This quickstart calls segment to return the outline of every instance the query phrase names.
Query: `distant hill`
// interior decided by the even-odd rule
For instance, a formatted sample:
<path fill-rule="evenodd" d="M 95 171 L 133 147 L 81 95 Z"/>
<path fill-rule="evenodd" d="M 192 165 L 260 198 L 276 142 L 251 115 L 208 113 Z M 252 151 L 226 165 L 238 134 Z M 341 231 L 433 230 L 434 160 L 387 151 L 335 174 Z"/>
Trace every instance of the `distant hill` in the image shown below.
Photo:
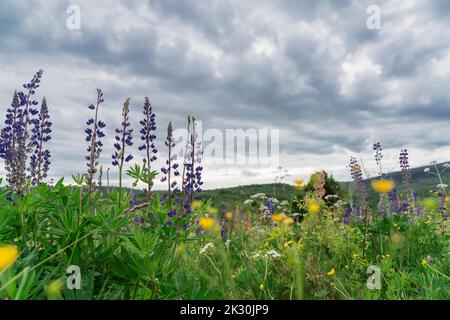
<path fill-rule="evenodd" d="M 259 193 L 263 193 L 270 197 L 274 197 L 281 201 L 286 200 L 290 200 L 296 194 L 296 190 L 292 185 L 279 183 L 277 184 L 257 184 L 233 187 L 216 189 L 205 190 L 200 193 L 203 198 L 210 198 L 214 206 L 226 210 L 230 210 L 235 209 L 236 205 L 241 204 L 252 195 Z M 158 190 L 153 192 L 156 194 L 162 195 L 166 192 Z M 139 199 L 143 197 L 143 193 L 139 193 L 138 198 Z"/>
<path fill-rule="evenodd" d="M 225 188 L 206 190 L 201 192 L 202 197 L 207 198 L 211 198 L 213 205 L 223 210 L 231 210 L 254 194 L 259 193 L 264 193 L 270 197 L 274 197 L 281 201 L 286 200 L 291 200 L 296 194 L 296 190 L 292 185 L 277 183 L 275 184 L 256 184 Z M 437 176 L 424 172 L 425 168 L 429 167 L 432 173 L 436 170 L 431 166 L 423 166 L 411 169 L 411 186 L 419 198 L 426 197 L 430 189 L 437 190 L 436 186 L 440 183 Z M 386 175 L 394 181 L 398 192 L 401 193 L 405 191 L 405 187 L 402 178 L 402 171 L 395 171 Z M 445 171 L 442 175 L 443 182 L 450 184 L 450 169 Z M 340 182 L 343 189 L 347 191 L 352 189 L 352 182 Z M 378 201 L 376 195 L 372 193 L 370 196 L 370 201 L 372 204 Z M 440 171 L 444 171 L 443 162 L 436 165 Z M 140 192 L 137 199 L 141 200 L 144 194 Z M 154 191 L 155 194 L 164 194 L 164 191 Z"/>
<path fill-rule="evenodd" d="M 437 186 L 440 182 L 437 176 L 429 173 L 425 173 L 425 168 L 430 168 L 430 172 L 435 172 L 436 170 L 434 166 L 428 165 L 430 166 L 423 166 L 411 169 L 411 187 L 413 191 L 417 193 L 418 197 L 424 197 L 428 195 L 428 190 L 436 190 Z M 400 193 L 405 191 L 405 186 L 403 182 L 403 175 L 401 171 L 395 171 L 386 175 L 395 182 L 396 188 Z M 445 171 L 441 175 L 444 184 L 450 184 L 450 168 L 444 171 L 444 163 L 440 163 L 436 165 L 436 166 L 440 172 Z M 348 190 L 349 182 L 341 182 L 342 186 Z"/>

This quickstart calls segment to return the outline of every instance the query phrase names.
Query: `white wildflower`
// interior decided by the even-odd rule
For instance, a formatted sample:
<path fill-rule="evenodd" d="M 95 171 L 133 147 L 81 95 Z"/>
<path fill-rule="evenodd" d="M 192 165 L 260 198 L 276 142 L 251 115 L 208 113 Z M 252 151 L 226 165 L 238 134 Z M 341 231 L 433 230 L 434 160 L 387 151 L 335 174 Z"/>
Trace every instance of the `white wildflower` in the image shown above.
<path fill-rule="evenodd" d="M 255 254 L 251 257 L 254 259 L 256 259 L 262 256 L 258 253 Z"/>
<path fill-rule="evenodd" d="M 280 257 L 280 255 L 277 251 L 273 250 L 271 250 L 267 252 L 264 256 L 266 258 L 275 258 Z"/>
<path fill-rule="evenodd" d="M 446 184 L 441 183 L 437 185 L 437 188 L 444 189 L 448 187 L 448 185 Z"/>
<path fill-rule="evenodd" d="M 229 246 L 231 242 L 231 241 L 229 238 L 227 241 L 226 239 L 225 246 L 229 247 Z"/>
<path fill-rule="evenodd" d="M 213 243 L 208 243 L 203 247 L 202 247 L 199 253 L 201 255 L 205 253 L 209 248 L 213 248 L 215 247 Z"/>
<path fill-rule="evenodd" d="M 248 199 L 244 201 L 243 204 L 245 205 L 249 205 L 253 203 L 253 200 L 252 199 Z"/>
<path fill-rule="evenodd" d="M 263 193 L 259 193 L 255 194 L 249 197 L 253 199 L 258 198 L 264 198 L 267 196 Z"/>
<path fill-rule="evenodd" d="M 446 168 L 449 168 L 450 167 L 450 163 L 446 163 L 442 165 L 444 166 L 442 167 Z"/>
<path fill-rule="evenodd" d="M 342 200 L 338 200 L 334 205 L 336 208 L 339 208 L 347 204 L 346 203 L 346 202 Z"/>
<path fill-rule="evenodd" d="M 430 171 L 430 167 L 429 169 L 428 167 L 424 169 L 424 173 L 429 173 Z"/>

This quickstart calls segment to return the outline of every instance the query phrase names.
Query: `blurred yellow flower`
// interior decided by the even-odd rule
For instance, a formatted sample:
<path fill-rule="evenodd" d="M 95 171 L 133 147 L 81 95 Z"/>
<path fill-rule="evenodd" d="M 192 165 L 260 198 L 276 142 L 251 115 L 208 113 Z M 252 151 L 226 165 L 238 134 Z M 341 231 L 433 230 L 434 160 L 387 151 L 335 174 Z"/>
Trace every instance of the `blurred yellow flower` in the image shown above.
<path fill-rule="evenodd" d="M 303 248 L 304 246 L 304 244 L 300 243 L 299 242 L 297 246 L 299 247 L 297 248 Z"/>
<path fill-rule="evenodd" d="M 185 245 L 183 244 L 182 244 L 176 248 L 176 253 L 180 255 L 184 255 L 186 251 Z"/>
<path fill-rule="evenodd" d="M 285 243 L 284 244 L 285 249 L 286 248 L 290 246 L 294 241 L 291 240 L 289 241 Z"/>
<path fill-rule="evenodd" d="M 0 272 L 4 270 L 13 264 L 17 259 L 19 255 L 19 252 L 17 246 L 13 245 L 0 245 Z"/>
<path fill-rule="evenodd" d="M 46 290 L 47 294 L 49 299 L 54 300 L 52 299 L 57 299 L 61 298 L 61 294 L 63 287 L 64 284 L 62 280 L 60 279 L 56 279 L 58 280 L 51 281 L 47 287 Z"/>
<path fill-rule="evenodd" d="M 233 214 L 231 212 L 227 212 L 225 215 L 225 219 L 228 220 L 232 220 L 233 218 Z"/>
<path fill-rule="evenodd" d="M 277 222 L 281 223 L 286 217 L 284 213 L 277 213 L 279 214 L 275 214 L 272 216 L 272 220 L 275 222 Z"/>
<path fill-rule="evenodd" d="M 382 193 L 387 193 L 391 192 L 394 188 L 394 186 L 395 186 L 393 181 L 388 179 L 379 179 L 377 180 L 372 180 L 371 184 L 373 189 L 377 192 Z"/>
<path fill-rule="evenodd" d="M 391 236 L 391 241 L 394 246 L 401 246 L 403 243 L 404 238 L 400 233 L 394 232 Z"/>
<path fill-rule="evenodd" d="M 216 208 L 208 207 L 207 210 L 208 214 L 215 215 L 217 214 L 218 210 Z"/>
<path fill-rule="evenodd" d="M 191 205 L 191 209 L 195 210 L 196 209 L 201 207 L 202 203 L 201 201 L 192 201 Z"/>
<path fill-rule="evenodd" d="M 304 180 L 298 179 L 299 180 L 295 180 L 294 183 L 294 187 L 297 189 L 299 189 L 303 188 Z"/>
<path fill-rule="evenodd" d="M 209 217 L 200 217 L 199 220 L 199 224 L 202 229 L 208 230 L 212 229 L 215 223 L 214 219 Z"/>
<path fill-rule="evenodd" d="M 308 211 L 315 214 L 319 212 L 320 210 L 320 206 L 317 202 L 313 201 L 309 201 L 307 205 Z"/>
<path fill-rule="evenodd" d="M 268 247 L 269 246 L 269 242 L 267 240 L 264 244 L 264 247 Z"/>
<path fill-rule="evenodd" d="M 428 263 L 427 259 L 422 259 L 421 264 L 422 266 L 426 266 Z"/>
<path fill-rule="evenodd" d="M 295 221 L 291 218 L 285 218 L 287 219 L 283 220 L 283 223 L 287 226 L 291 226 L 294 222 Z"/>
<path fill-rule="evenodd" d="M 327 271 L 327 276 L 331 276 L 330 277 L 334 275 L 335 274 L 335 270 L 333 267 L 328 273 Z"/>
<path fill-rule="evenodd" d="M 265 288 L 264 284 L 260 284 L 259 287 L 260 290 L 264 290 Z"/>

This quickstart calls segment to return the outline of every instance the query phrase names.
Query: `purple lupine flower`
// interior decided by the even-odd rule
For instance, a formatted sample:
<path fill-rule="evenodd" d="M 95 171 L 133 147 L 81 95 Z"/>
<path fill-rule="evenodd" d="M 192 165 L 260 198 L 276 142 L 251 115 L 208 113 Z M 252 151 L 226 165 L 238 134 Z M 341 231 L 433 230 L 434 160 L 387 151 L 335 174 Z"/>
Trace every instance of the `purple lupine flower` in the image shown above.
<path fill-rule="evenodd" d="M 168 216 L 171 218 L 175 217 L 177 214 L 176 210 L 175 209 L 171 209 L 168 213 Z"/>
<path fill-rule="evenodd" d="M 144 119 L 140 121 L 141 126 L 142 126 L 140 130 L 142 143 L 138 148 L 141 151 L 145 151 L 144 163 L 146 164 L 145 170 L 148 174 L 151 170 L 151 163 L 157 159 L 157 151 L 155 144 L 156 136 L 155 134 L 156 130 L 156 126 L 155 115 L 153 112 L 152 107 L 147 96 L 145 100 L 143 111 Z M 152 185 L 152 183 L 149 183 L 146 190 L 148 195 L 150 196 Z"/>
<path fill-rule="evenodd" d="M 34 107 L 39 104 L 37 100 L 32 99 L 32 96 L 36 94 L 36 89 L 39 88 L 41 80 L 43 74 L 43 70 L 39 70 L 33 77 L 31 81 L 28 83 L 23 84 L 23 88 L 27 91 L 23 92 L 19 92 L 20 102 L 23 107 L 24 121 L 25 145 L 27 154 L 32 148 L 32 142 L 28 142 L 29 135 L 28 132 L 28 125 L 33 125 L 33 116 L 37 115 L 40 112 Z M 21 166 L 26 167 L 26 156 L 24 160 L 23 158 L 23 163 L 20 163 Z"/>
<path fill-rule="evenodd" d="M 168 148 L 168 158 L 166 161 L 165 166 L 161 168 L 161 172 L 163 173 L 163 177 L 161 178 L 161 182 L 167 181 L 168 189 L 168 196 L 169 206 L 171 209 L 172 203 L 172 193 L 178 191 L 177 184 L 176 180 L 172 180 L 172 172 L 175 177 L 180 175 L 178 169 L 178 165 L 175 161 L 177 160 L 177 156 L 172 154 L 173 149 L 175 145 L 173 134 L 172 122 L 170 121 L 168 125 L 167 132 L 167 136 L 165 144 Z"/>
<path fill-rule="evenodd" d="M 5 167 L 7 174 L 7 180 L 10 190 L 20 194 L 25 183 L 26 176 L 25 171 L 25 166 L 23 165 L 26 161 L 26 156 L 25 133 L 24 129 L 25 125 L 24 120 L 24 112 L 19 93 L 15 91 L 13 96 L 13 100 L 11 104 L 11 108 L 8 108 L 6 113 L 5 126 L 2 130 L 0 135 L 1 145 L 1 152 L 0 156 L 5 160 Z"/>
<path fill-rule="evenodd" d="M 404 182 L 409 186 L 409 182 L 411 178 L 411 174 L 410 170 L 408 153 L 407 149 L 403 149 L 400 153 L 399 160 L 400 166 L 402 171 L 403 177 Z"/>
<path fill-rule="evenodd" d="M 140 203 L 138 202 L 137 197 L 137 192 L 133 192 L 133 196 L 130 202 L 130 203 L 129 207 L 132 208 Z"/>
<path fill-rule="evenodd" d="M 400 206 L 398 210 L 400 212 L 407 212 L 409 209 L 409 203 L 407 201 L 403 201 Z"/>
<path fill-rule="evenodd" d="M 46 99 L 44 96 L 38 118 L 33 119 L 34 128 L 32 130 L 32 134 L 30 142 L 34 150 L 30 158 L 30 166 L 31 178 L 34 185 L 39 185 L 42 181 L 42 179 L 46 178 L 48 173 L 50 162 L 50 152 L 48 149 L 44 149 L 44 143 L 48 142 L 51 138 L 50 133 L 52 132 L 51 128 L 52 124 L 49 120 L 50 118 Z"/>
<path fill-rule="evenodd" d="M 28 125 L 33 123 L 32 117 L 39 112 L 34 107 L 39 103 L 32 99 L 39 85 L 43 74 L 43 70 L 39 70 L 30 82 L 23 85 L 25 92 L 19 92 L 15 91 L 11 108 L 8 109 L 5 122 L 6 126 L 0 133 L 0 157 L 4 158 L 6 167 L 8 184 L 11 190 L 21 194 L 25 185 L 27 164 L 27 155 L 31 150 L 31 143 L 29 143 Z"/>
<path fill-rule="evenodd" d="M 203 183 L 201 174 L 203 169 L 201 162 L 202 154 L 201 141 L 198 141 L 198 136 L 196 128 L 196 120 L 194 117 L 188 116 L 188 138 L 186 142 L 185 152 L 184 156 L 183 173 L 182 183 L 183 199 L 185 196 L 185 201 L 191 203 L 194 198 L 194 194 L 201 191 L 201 186 Z"/>
<path fill-rule="evenodd" d="M 115 150 L 112 156 L 112 166 L 119 166 L 119 188 L 122 188 L 122 170 L 124 163 L 129 162 L 134 157 L 130 154 L 126 155 L 126 147 L 133 145 L 132 139 L 132 135 L 133 129 L 129 129 L 130 125 L 129 118 L 129 112 L 130 96 L 125 101 L 122 111 L 122 119 L 121 128 L 117 128 L 115 131 L 116 133 L 114 146 Z"/>
<path fill-rule="evenodd" d="M 367 210 L 366 193 L 365 186 L 364 186 L 362 173 L 361 166 L 355 157 L 351 157 L 349 166 L 350 168 L 350 173 L 353 180 L 355 184 L 360 208 L 363 212 L 364 218 L 367 223 Z"/>
<path fill-rule="evenodd" d="M 397 213 L 400 211 L 400 202 L 399 198 L 397 194 L 397 190 L 394 188 L 389 194 L 389 199 L 390 203 L 391 211 Z"/>
<path fill-rule="evenodd" d="M 270 214 L 272 215 L 276 212 L 275 211 L 274 205 L 273 198 L 267 198 L 266 203 L 266 207 L 267 207 Z"/>
<path fill-rule="evenodd" d="M 378 143 L 373 144 L 373 149 L 375 152 L 375 157 L 374 155 L 377 164 L 379 168 L 379 175 L 382 176 L 383 174 L 381 162 L 382 158 L 383 158 L 382 151 L 381 143 L 380 142 L 376 142 Z"/>
<path fill-rule="evenodd" d="M 88 127 L 85 131 L 86 135 L 86 141 L 90 143 L 87 149 L 88 154 L 86 157 L 88 170 L 87 171 L 87 183 L 89 186 L 89 199 L 91 195 L 94 182 L 94 176 L 97 171 L 97 167 L 99 163 L 98 159 L 99 160 L 103 145 L 102 141 L 100 139 L 104 137 L 105 135 L 102 129 L 107 125 L 102 121 L 98 119 L 98 113 L 100 104 L 104 102 L 102 90 L 97 88 L 97 97 L 96 106 L 92 105 L 94 104 L 89 105 L 89 109 L 95 110 L 94 118 L 89 119 L 87 122 Z"/>
<path fill-rule="evenodd" d="M 343 222 L 346 226 L 347 225 L 350 223 L 350 218 L 352 211 L 352 206 L 350 206 L 346 208 L 345 209 L 343 217 Z"/>

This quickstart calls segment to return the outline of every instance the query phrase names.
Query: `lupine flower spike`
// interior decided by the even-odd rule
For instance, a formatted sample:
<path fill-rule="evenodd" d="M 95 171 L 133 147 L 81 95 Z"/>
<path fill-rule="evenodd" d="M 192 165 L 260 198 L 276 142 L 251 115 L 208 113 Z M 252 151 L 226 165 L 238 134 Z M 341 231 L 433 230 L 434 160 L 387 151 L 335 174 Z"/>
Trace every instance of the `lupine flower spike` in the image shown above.
<path fill-rule="evenodd" d="M 89 187 L 89 200 L 92 194 L 94 182 L 94 176 L 97 171 L 97 167 L 99 163 L 98 159 L 99 160 L 103 145 L 101 138 L 105 137 L 105 133 L 101 130 L 107 125 L 102 121 L 98 119 L 98 113 L 100 104 L 104 102 L 102 90 L 97 88 L 97 99 L 95 107 L 93 104 L 89 105 L 89 110 L 95 110 L 94 118 L 90 118 L 87 122 L 88 127 L 85 131 L 86 135 L 86 141 L 90 143 L 87 149 L 88 154 L 86 157 L 88 170 L 87 171 L 87 183 Z"/>
<path fill-rule="evenodd" d="M 155 145 L 156 135 L 155 136 L 156 128 L 155 115 L 152 110 L 152 107 L 149 101 L 148 97 L 145 97 L 144 110 L 143 109 L 144 119 L 140 121 L 141 126 L 142 126 L 140 131 L 141 135 L 142 144 L 137 148 L 141 151 L 145 151 L 144 163 L 146 164 L 145 169 L 148 174 L 151 170 L 151 163 L 157 159 L 157 150 Z M 151 194 L 152 183 L 149 182 L 147 188 L 147 194 L 149 198 Z"/>
<path fill-rule="evenodd" d="M 178 164 L 174 161 L 176 161 L 177 157 L 173 152 L 173 148 L 175 147 L 175 143 L 173 137 L 173 133 L 172 122 L 169 122 L 167 130 L 167 136 L 165 144 L 168 148 L 168 158 L 166 161 L 166 165 L 160 171 L 165 175 L 161 178 L 161 182 L 167 181 L 168 191 L 169 207 L 172 208 L 172 194 L 178 191 L 177 184 L 176 180 L 172 180 L 172 172 L 175 177 L 180 176 L 178 169 Z"/>
<path fill-rule="evenodd" d="M 123 165 L 133 159 L 133 156 L 130 154 L 126 155 L 126 146 L 132 146 L 132 135 L 133 129 L 129 129 L 130 125 L 129 118 L 129 111 L 130 97 L 128 97 L 125 102 L 123 106 L 122 113 L 122 119 L 121 128 L 117 128 L 115 131 L 116 133 L 114 146 L 115 150 L 112 156 L 112 166 L 119 166 L 119 188 L 122 189 L 122 175 Z"/>
<path fill-rule="evenodd" d="M 51 139 L 50 133 L 52 132 L 51 128 L 52 124 L 49 120 L 48 106 L 47 105 L 46 98 L 44 97 L 38 117 L 39 118 L 33 119 L 34 128 L 32 129 L 31 146 L 34 148 L 33 153 L 30 158 L 30 166 L 31 178 L 34 185 L 39 185 L 42 181 L 42 179 L 46 178 L 49 169 L 50 161 L 50 151 L 44 147 L 44 144 Z"/>

